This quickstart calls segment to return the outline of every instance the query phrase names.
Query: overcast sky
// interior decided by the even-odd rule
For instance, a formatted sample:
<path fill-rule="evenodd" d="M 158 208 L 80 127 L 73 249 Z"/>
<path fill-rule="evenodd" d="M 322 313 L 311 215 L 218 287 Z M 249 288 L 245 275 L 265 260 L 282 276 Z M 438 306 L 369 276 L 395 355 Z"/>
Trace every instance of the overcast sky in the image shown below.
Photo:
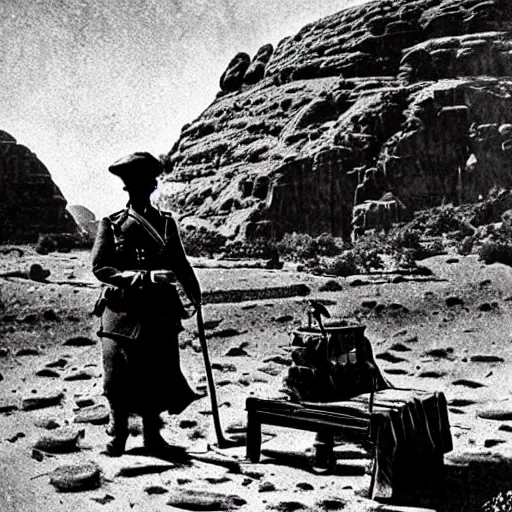
<path fill-rule="evenodd" d="M 48 168 L 70 204 L 82 204 L 101 216 L 123 207 L 126 201 L 120 182 L 107 172 L 108 165 L 118 158 L 133 151 L 146 150 L 157 155 L 168 151 L 178 136 L 182 125 L 194 119 L 214 100 L 220 77 L 230 59 L 241 50 L 252 56 L 261 45 L 271 42 L 275 47 L 281 39 L 298 31 L 303 25 L 365 0 L 0 0 L 1 37 L 0 54 L 2 69 L 0 75 L 0 127 L 35 152 Z"/>

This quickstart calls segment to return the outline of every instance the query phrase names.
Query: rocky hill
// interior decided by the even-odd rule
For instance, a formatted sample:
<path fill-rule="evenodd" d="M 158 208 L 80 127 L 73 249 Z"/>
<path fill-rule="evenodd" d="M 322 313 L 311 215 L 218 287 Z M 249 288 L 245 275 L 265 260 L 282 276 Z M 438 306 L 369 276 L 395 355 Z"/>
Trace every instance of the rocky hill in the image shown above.
<path fill-rule="evenodd" d="M 183 127 L 180 137 L 166 158 L 167 173 L 164 179 L 164 205 L 179 211 L 190 223 L 208 225 L 231 237 L 280 237 L 286 232 L 329 233 L 346 238 L 379 222 L 404 219 L 414 211 L 450 202 L 457 204 L 474 201 L 494 188 L 512 186 L 512 5 L 509 0 L 378 0 L 337 13 L 306 26 L 295 35 L 282 40 L 275 49 L 265 44 L 253 59 L 241 52 L 234 57 L 220 80 L 221 90 L 211 105 L 194 121 Z"/>
<path fill-rule="evenodd" d="M 77 225 L 70 213 L 66 211 L 66 200 L 60 190 L 54 183 L 48 170 L 35 154 L 26 147 L 17 143 L 16 139 L 4 131 L 0 131 L 0 242 L 11 241 L 37 241 L 39 234 L 69 233 L 73 234 L 77 233 Z"/>

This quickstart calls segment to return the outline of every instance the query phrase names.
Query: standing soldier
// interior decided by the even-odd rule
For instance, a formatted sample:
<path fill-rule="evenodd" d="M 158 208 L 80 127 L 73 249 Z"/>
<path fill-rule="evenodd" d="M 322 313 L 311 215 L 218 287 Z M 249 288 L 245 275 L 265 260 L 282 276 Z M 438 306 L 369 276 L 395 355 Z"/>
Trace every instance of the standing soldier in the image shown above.
<path fill-rule="evenodd" d="M 122 179 L 129 197 L 127 208 L 101 220 L 92 254 L 93 273 L 101 281 L 107 284 L 98 303 L 97 314 L 102 316 L 99 334 L 102 339 L 104 378 L 104 392 L 110 404 L 113 440 L 107 446 L 106 453 L 112 456 L 123 455 L 128 434 L 128 415 L 134 413 L 142 416 L 144 445 L 151 452 L 158 452 L 168 447 L 160 433 L 160 412 L 167 411 L 171 414 L 178 414 L 199 397 L 190 387 L 180 369 L 178 334 L 182 329 L 181 320 L 187 316 L 173 282 L 179 281 L 193 305 L 198 306 L 201 302 L 200 286 L 185 253 L 176 223 L 170 214 L 160 212 L 151 205 L 150 197 L 157 185 L 156 177 L 162 170 L 161 162 L 148 153 L 135 153 L 109 166 L 109 171 Z"/>

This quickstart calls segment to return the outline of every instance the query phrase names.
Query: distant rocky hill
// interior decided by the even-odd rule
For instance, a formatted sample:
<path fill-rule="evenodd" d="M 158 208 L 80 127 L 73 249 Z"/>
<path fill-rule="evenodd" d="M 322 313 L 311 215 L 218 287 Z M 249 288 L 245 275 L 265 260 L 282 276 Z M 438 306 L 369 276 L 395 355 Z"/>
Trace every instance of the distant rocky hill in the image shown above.
<path fill-rule="evenodd" d="M 16 139 L 4 131 L 0 131 L 0 242 L 10 241 L 27 242 L 36 242 L 40 234 L 77 233 L 77 225 L 70 213 L 66 211 L 66 201 L 62 193 L 53 181 L 49 171 L 33 152 L 26 147 L 17 143 Z"/>
<path fill-rule="evenodd" d="M 281 41 L 274 51 L 270 44 L 263 47 L 252 61 L 247 54 L 237 54 L 221 78 L 221 90 L 211 105 L 195 120 L 183 128 L 179 139 L 166 157 L 167 174 L 164 178 L 164 205 L 179 211 L 189 222 L 214 227 L 230 237 L 280 236 L 295 231 L 318 235 L 325 232 L 344 237 L 361 231 L 388 215 L 391 221 L 407 218 L 412 212 L 447 202 L 461 203 L 474 201 L 496 187 L 512 186 L 512 3 L 508 0 L 379 0 L 349 9 L 305 26 L 300 32 Z"/>

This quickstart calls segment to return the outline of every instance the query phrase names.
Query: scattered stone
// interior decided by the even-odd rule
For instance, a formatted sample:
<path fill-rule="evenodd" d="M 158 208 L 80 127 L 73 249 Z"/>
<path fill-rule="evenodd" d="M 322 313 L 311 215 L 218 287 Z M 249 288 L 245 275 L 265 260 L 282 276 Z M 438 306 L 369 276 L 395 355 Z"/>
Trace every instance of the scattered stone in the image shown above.
<path fill-rule="evenodd" d="M 282 370 L 281 368 L 277 367 L 273 364 L 269 363 L 269 364 L 259 367 L 258 370 L 269 375 L 274 376 L 281 374 Z"/>
<path fill-rule="evenodd" d="M 68 427 L 64 427 L 51 433 L 42 435 L 36 442 L 33 447 L 36 449 L 52 453 L 65 453 L 74 452 L 79 450 L 79 439 L 84 438 L 85 436 L 85 429 L 73 429 Z"/>
<path fill-rule="evenodd" d="M 486 419 L 501 421 L 505 421 L 512 420 L 512 409 L 500 408 L 488 408 L 490 409 L 485 409 L 477 412 L 477 416 L 481 418 Z"/>
<path fill-rule="evenodd" d="M 407 359 L 397 356 L 392 353 L 388 351 L 385 351 L 380 353 L 375 356 L 376 358 L 395 364 L 393 363 L 403 362 L 407 361 Z"/>
<path fill-rule="evenodd" d="M 388 349 L 391 350 L 401 352 L 406 352 L 411 351 L 411 348 L 410 348 L 405 345 L 401 343 L 395 343 Z"/>
<path fill-rule="evenodd" d="M 43 312 L 43 319 L 47 321 L 58 321 L 59 319 L 58 315 L 57 315 L 53 309 L 48 309 Z"/>
<path fill-rule="evenodd" d="M 364 308 L 372 309 L 376 307 L 377 305 L 377 301 L 375 300 L 364 300 L 361 302 L 361 306 Z"/>
<path fill-rule="evenodd" d="M 460 306 L 464 305 L 464 301 L 459 297 L 455 296 L 451 296 L 446 298 L 445 302 L 448 307 Z"/>
<path fill-rule="evenodd" d="M 281 316 L 274 318 L 274 321 L 280 323 L 285 323 L 290 322 L 294 320 L 294 317 L 290 315 L 285 315 Z"/>
<path fill-rule="evenodd" d="M 341 284 L 338 281 L 334 280 L 328 280 L 319 287 L 319 291 L 322 292 L 332 292 L 341 291 L 343 288 Z"/>
<path fill-rule="evenodd" d="M 92 370 L 88 369 L 82 369 L 64 377 L 63 381 L 70 381 L 89 380 L 95 377 L 95 373 Z"/>
<path fill-rule="evenodd" d="M 105 505 L 114 500 L 115 500 L 114 496 L 113 496 L 109 494 L 104 494 L 106 495 L 100 496 L 91 497 L 91 500 L 96 502 L 102 505 Z"/>
<path fill-rule="evenodd" d="M 408 333 L 407 329 L 403 329 L 396 332 L 391 336 L 394 338 L 404 336 Z"/>
<path fill-rule="evenodd" d="M 449 347 L 445 348 L 438 348 L 429 350 L 424 353 L 425 356 L 437 358 L 447 358 L 454 353 L 454 349 L 452 347 Z"/>
<path fill-rule="evenodd" d="M 83 491 L 98 488 L 101 484 L 101 468 L 94 462 L 90 461 L 81 464 L 65 465 L 56 468 L 51 474 L 49 482 L 61 491 Z"/>
<path fill-rule="evenodd" d="M 492 355 L 475 355 L 470 357 L 470 361 L 473 362 L 493 363 L 504 362 L 504 358 L 498 356 Z"/>
<path fill-rule="evenodd" d="M 483 303 L 479 305 L 478 310 L 483 312 L 487 312 L 492 310 L 492 305 L 489 303 Z"/>
<path fill-rule="evenodd" d="M 296 486 L 297 488 L 304 491 L 310 491 L 314 490 L 314 486 L 307 482 L 300 482 L 296 484 Z"/>
<path fill-rule="evenodd" d="M 185 485 L 192 482 L 192 480 L 188 478 L 177 478 L 176 483 L 179 485 Z"/>
<path fill-rule="evenodd" d="M 258 492 L 271 492 L 276 491 L 276 487 L 275 486 L 272 482 L 268 481 L 265 481 L 261 483 L 258 488 Z"/>
<path fill-rule="evenodd" d="M 426 370 L 419 372 L 416 377 L 423 378 L 440 378 L 445 377 L 446 373 L 441 371 L 435 370 Z"/>
<path fill-rule="evenodd" d="M 77 423 L 90 423 L 96 425 L 100 425 L 107 424 L 110 418 L 109 411 L 107 407 L 101 404 L 97 404 L 90 407 L 86 407 L 79 410 L 76 416 L 74 421 Z"/>
<path fill-rule="evenodd" d="M 152 495 L 159 495 L 164 494 L 169 492 L 170 491 L 166 488 L 162 486 L 157 485 L 154 485 L 146 487 L 145 486 L 144 490 L 147 494 Z"/>
<path fill-rule="evenodd" d="M 274 362 L 272 363 L 280 364 L 286 366 L 290 366 L 292 362 L 290 358 L 279 355 L 276 355 L 263 359 L 264 364 L 265 363 L 269 363 Z"/>
<path fill-rule="evenodd" d="M 43 368 L 35 373 L 36 376 L 41 377 L 56 378 L 60 377 L 60 373 L 58 371 L 48 368 Z"/>
<path fill-rule="evenodd" d="M 302 512 L 306 512 L 315 510 L 305 504 L 298 501 L 281 501 L 274 505 L 270 506 L 268 510 L 274 510 L 278 512 L 295 512 L 297 511 Z"/>
<path fill-rule="evenodd" d="M 446 261 L 447 264 L 451 264 L 458 263 L 460 261 L 459 258 L 448 258 Z"/>
<path fill-rule="evenodd" d="M 453 407 L 448 407 L 449 411 L 454 414 L 465 414 L 465 411 L 461 409 Z"/>
<path fill-rule="evenodd" d="M 58 428 L 61 426 L 58 421 L 53 418 L 39 418 L 34 421 L 35 426 L 49 430 L 53 430 Z"/>
<path fill-rule="evenodd" d="M 479 382 L 473 380 L 465 379 L 458 379 L 454 381 L 453 380 L 452 385 L 461 386 L 467 387 L 475 389 L 476 388 L 485 387 L 485 385 Z"/>
<path fill-rule="evenodd" d="M 512 433 L 512 425 L 508 424 L 504 424 L 500 426 L 498 430 L 509 433 Z"/>
<path fill-rule="evenodd" d="M 42 451 L 37 449 L 33 449 L 31 453 L 31 458 L 39 462 L 41 462 L 45 459 L 47 454 L 44 454 L 46 453 Z"/>
<path fill-rule="evenodd" d="M 60 358 L 55 361 L 49 363 L 45 365 L 48 368 L 63 368 L 69 364 L 68 360 L 64 358 Z"/>
<path fill-rule="evenodd" d="M 82 347 L 87 346 L 91 346 L 96 344 L 96 341 L 90 338 L 81 336 L 78 336 L 67 339 L 63 344 L 65 346 Z"/>
<path fill-rule="evenodd" d="M 242 343 L 241 345 L 235 346 L 230 347 L 226 353 L 225 352 L 225 356 L 235 357 L 248 356 L 248 354 L 245 350 L 244 348 L 247 344 L 246 343 Z"/>
<path fill-rule="evenodd" d="M 328 499 L 323 499 L 314 504 L 321 510 L 331 511 L 329 510 L 341 510 L 345 508 L 348 504 L 348 502 L 339 498 L 326 498 Z"/>
<path fill-rule="evenodd" d="M 22 348 L 18 350 L 15 352 L 15 356 L 19 357 L 24 356 L 36 356 L 41 354 L 41 353 L 38 349 L 34 348 L 26 347 L 27 348 Z"/>
<path fill-rule="evenodd" d="M 39 282 L 45 282 L 50 275 L 51 274 L 50 270 L 44 269 L 39 263 L 31 264 L 29 269 L 28 274 L 29 279 Z"/>
<path fill-rule="evenodd" d="M 228 510 L 236 510 L 246 504 L 245 500 L 239 496 L 234 494 L 225 494 L 202 490 L 183 489 L 174 491 L 167 504 L 177 508 L 188 510 L 217 510 L 221 511 Z"/>
<path fill-rule="evenodd" d="M 349 282 L 349 286 L 354 287 L 363 286 L 369 284 L 368 281 L 356 278 Z"/>
<path fill-rule="evenodd" d="M 9 349 L 5 347 L 0 347 L 0 357 L 7 357 L 9 354 Z"/>
<path fill-rule="evenodd" d="M 26 411 L 56 406 L 60 405 L 64 397 L 64 392 L 46 395 L 27 397 L 22 400 L 22 410 Z"/>
<path fill-rule="evenodd" d="M 401 368 L 384 368 L 383 371 L 388 374 L 393 375 L 405 375 L 409 374 L 408 370 Z"/>
<path fill-rule="evenodd" d="M 493 282 L 489 279 L 485 279 L 481 281 L 480 280 L 479 286 L 482 287 L 490 286 L 492 283 Z"/>
<path fill-rule="evenodd" d="M 259 480 L 265 476 L 265 473 L 258 471 L 250 469 L 244 469 L 243 472 L 244 475 L 253 479 L 258 480 Z"/>
<path fill-rule="evenodd" d="M 486 439 L 484 442 L 484 447 L 489 448 L 506 442 L 506 440 L 500 439 Z"/>

